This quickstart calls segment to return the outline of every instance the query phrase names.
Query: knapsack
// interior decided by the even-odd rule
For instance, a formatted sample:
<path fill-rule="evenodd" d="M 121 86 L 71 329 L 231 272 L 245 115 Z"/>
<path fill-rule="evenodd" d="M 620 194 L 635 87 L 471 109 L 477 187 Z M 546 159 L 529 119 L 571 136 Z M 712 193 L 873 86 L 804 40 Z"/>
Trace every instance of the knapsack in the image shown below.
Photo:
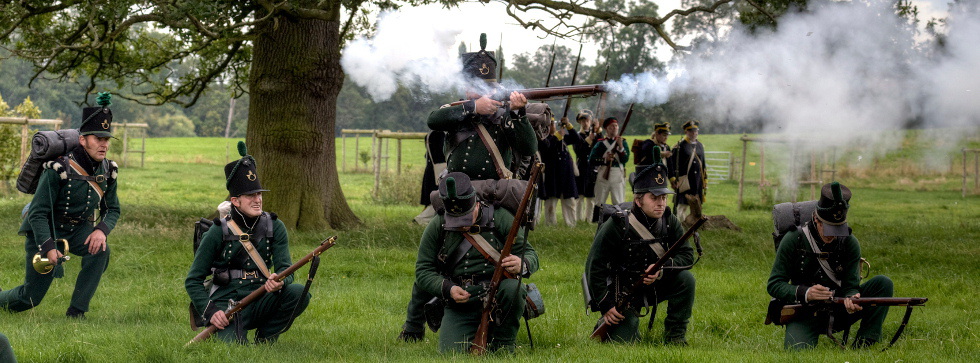
<path fill-rule="evenodd" d="M 40 131 L 34 134 L 31 144 L 31 151 L 28 158 L 25 162 L 17 179 L 17 189 L 23 193 L 34 194 L 36 191 L 39 179 L 43 171 L 43 164 L 64 155 L 79 145 L 79 131 L 76 129 L 63 129 L 55 131 Z"/>
<path fill-rule="evenodd" d="M 773 207 L 772 215 L 774 226 L 773 239 L 774 237 L 774 248 L 778 250 L 780 242 L 787 233 L 794 230 L 809 218 L 816 209 L 817 201 L 794 202 L 788 202 L 777 204 Z"/>

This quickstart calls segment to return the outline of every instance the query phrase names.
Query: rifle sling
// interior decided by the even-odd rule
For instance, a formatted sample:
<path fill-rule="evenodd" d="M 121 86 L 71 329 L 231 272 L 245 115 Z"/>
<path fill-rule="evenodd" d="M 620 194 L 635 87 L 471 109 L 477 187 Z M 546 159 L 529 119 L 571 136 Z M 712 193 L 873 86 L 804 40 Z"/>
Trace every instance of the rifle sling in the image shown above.
<path fill-rule="evenodd" d="M 631 227 L 639 234 L 642 239 L 651 241 L 648 245 L 655 252 L 657 259 L 661 258 L 664 254 L 666 252 L 661 244 L 656 241 L 654 235 L 637 219 L 633 213 L 628 213 L 628 221 Z M 659 219 L 657 223 L 662 223 Z"/>
<path fill-rule="evenodd" d="M 68 158 L 69 164 L 72 169 L 79 175 L 84 177 L 80 179 L 86 180 L 93 189 L 98 195 L 101 201 L 104 195 L 104 192 L 99 184 L 95 181 L 95 177 L 90 176 L 74 159 Z M 104 179 L 106 177 L 103 175 L 99 175 Z"/>
<path fill-rule="evenodd" d="M 233 233 L 239 236 L 239 240 L 245 250 L 264 276 L 268 279 L 271 275 L 271 274 L 264 261 L 258 253 L 251 242 L 248 234 L 244 233 L 233 219 L 228 219 L 227 225 L 232 232 Z"/>
<path fill-rule="evenodd" d="M 477 134 L 493 159 L 493 162 L 497 170 L 498 176 L 502 179 L 511 179 L 514 175 L 505 165 L 500 152 L 495 143 L 482 123 L 477 123 Z"/>
<path fill-rule="evenodd" d="M 837 278 L 829 264 L 826 258 L 817 257 L 817 259 L 821 268 L 827 275 L 838 287 L 843 288 L 841 281 Z M 803 233 L 807 240 L 813 252 L 817 256 L 823 256 L 823 254 L 809 230 L 808 226 L 804 225 L 801 229 L 803 230 Z"/>
<path fill-rule="evenodd" d="M 908 323 L 913 309 L 913 305 L 907 305 L 905 315 L 904 313 L 903 319 L 900 326 L 889 343 L 886 347 L 882 349 L 882 353 L 889 348 L 899 339 Z"/>

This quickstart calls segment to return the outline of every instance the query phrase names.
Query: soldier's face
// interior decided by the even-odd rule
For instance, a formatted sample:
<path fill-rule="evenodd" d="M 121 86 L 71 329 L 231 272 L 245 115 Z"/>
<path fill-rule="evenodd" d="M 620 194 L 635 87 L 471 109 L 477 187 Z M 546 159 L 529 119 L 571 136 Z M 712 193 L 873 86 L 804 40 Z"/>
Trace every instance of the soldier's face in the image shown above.
<path fill-rule="evenodd" d="M 699 133 L 697 128 L 692 128 L 684 131 L 686 135 L 689 140 L 694 141 L 696 140 Z"/>
<path fill-rule="evenodd" d="M 606 133 L 608 137 L 616 137 L 618 134 L 619 127 L 618 123 L 609 123 L 605 128 Z"/>
<path fill-rule="evenodd" d="M 660 144 L 666 143 L 667 137 L 668 135 L 665 133 L 661 132 L 657 132 L 655 135 L 655 139 L 657 143 L 662 143 Z"/>
<path fill-rule="evenodd" d="M 105 159 L 109 145 L 110 137 L 101 137 L 94 135 L 86 135 L 84 136 L 80 136 L 79 141 L 89 156 L 95 161 L 100 162 Z"/>
<path fill-rule="evenodd" d="M 251 218 L 258 217 L 262 212 L 262 207 L 263 201 L 262 196 L 262 192 L 258 192 L 251 194 L 246 194 L 236 197 L 231 197 L 231 203 L 241 212 L 246 216 Z"/>
<path fill-rule="evenodd" d="M 657 196 L 652 193 L 643 193 L 641 197 L 636 202 L 646 216 L 653 218 L 661 218 L 665 212 L 667 204 L 667 194 Z"/>
<path fill-rule="evenodd" d="M 829 236 L 825 236 L 824 234 L 823 227 L 823 223 L 818 219 L 820 218 L 814 218 L 814 221 L 816 224 L 817 229 L 819 236 L 823 242 L 828 243 L 830 243 L 834 241 L 835 237 Z"/>

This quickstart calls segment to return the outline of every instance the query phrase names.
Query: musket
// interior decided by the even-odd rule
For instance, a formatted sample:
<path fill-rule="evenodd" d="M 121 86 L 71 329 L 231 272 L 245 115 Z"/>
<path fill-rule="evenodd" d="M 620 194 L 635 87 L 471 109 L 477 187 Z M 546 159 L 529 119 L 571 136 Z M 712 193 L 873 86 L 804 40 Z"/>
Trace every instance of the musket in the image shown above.
<path fill-rule="evenodd" d="M 496 308 L 496 295 L 505 272 L 501 262 L 506 257 L 510 255 L 518 233 L 522 224 L 531 199 L 534 193 L 536 181 L 544 167 L 543 163 L 536 163 L 532 168 L 530 177 L 518 208 L 514 217 L 512 225 L 506 238 L 504 246 L 500 253 L 500 258 L 496 263 L 496 267 L 488 288 L 487 287 L 480 323 L 477 329 L 469 351 L 475 355 L 481 355 L 486 352 L 487 348 L 490 320 L 490 315 Z"/>
<path fill-rule="evenodd" d="M 632 102 L 628 110 L 622 126 L 619 130 L 618 134 L 614 140 L 612 152 L 613 150 L 614 152 L 620 148 L 623 133 L 630 121 L 633 110 L 634 105 Z M 606 162 L 606 167 L 603 173 L 603 179 L 608 180 L 610 172 L 612 160 Z"/>
<path fill-rule="evenodd" d="M 577 57 L 573 72 L 573 75 L 571 81 L 570 86 L 574 86 L 577 77 L 577 73 L 579 65 L 581 58 L 581 53 L 583 48 L 583 44 L 580 44 L 580 48 Z M 570 106 L 571 98 L 573 97 L 569 96 L 566 99 L 566 101 L 562 115 L 562 119 L 567 118 L 568 113 Z"/>
<path fill-rule="evenodd" d="M 596 120 L 601 122 L 603 115 L 604 110 L 602 108 L 604 105 L 606 97 L 605 93 L 599 97 L 596 108 L 595 114 L 598 118 Z M 606 84 L 608 82 L 609 68 L 608 62 L 605 70 L 602 84 Z"/>
<path fill-rule="evenodd" d="M 654 264 L 649 266 L 625 293 L 622 294 L 617 298 L 616 311 L 622 313 L 631 308 L 631 304 L 634 296 L 642 286 L 646 286 L 642 281 L 647 277 L 655 275 L 663 266 L 668 261 L 675 256 L 686 242 L 708 219 L 702 216 L 699 220 L 658 259 Z M 603 319 L 603 323 L 596 328 L 590 337 L 602 341 L 607 341 L 609 337 L 608 329 L 613 325 Z"/>
<path fill-rule="evenodd" d="M 503 75 L 505 60 L 503 57 L 503 52 L 502 48 L 503 40 L 503 34 L 501 33 L 500 37 L 499 54 L 496 55 L 501 58 L 500 59 L 500 65 L 497 80 L 498 78 L 498 82 L 503 80 Z"/>
<path fill-rule="evenodd" d="M 557 53 L 556 50 L 556 39 L 554 44 L 553 42 L 553 52 L 552 56 L 548 73 L 544 87 L 547 88 L 550 86 L 550 81 L 554 67 Z"/>
<path fill-rule="evenodd" d="M 914 306 L 924 306 L 928 299 L 923 297 L 869 297 L 865 298 L 859 297 L 849 299 L 854 303 L 861 306 L 906 306 L 906 311 L 900 326 L 888 344 L 882 351 L 886 350 L 894 344 L 900 337 L 906 327 Z M 795 319 L 799 316 L 810 315 L 814 314 L 818 311 L 827 309 L 837 305 L 843 305 L 848 298 L 839 297 L 835 297 L 830 299 L 812 302 L 808 304 L 796 304 L 783 306 L 779 313 L 778 320 L 780 325 L 784 325 Z M 846 331 L 844 337 L 844 342 L 839 341 L 833 334 L 833 328 L 834 322 L 833 315 L 831 314 L 825 334 L 840 347 L 844 350 L 847 337 Z M 767 316 L 765 324 L 769 324 L 774 323 L 773 317 Z"/>
<path fill-rule="evenodd" d="M 519 89 L 501 89 L 493 93 L 489 98 L 499 101 L 508 101 L 511 92 L 515 91 L 522 94 L 529 100 L 547 101 L 569 96 L 580 97 L 588 97 L 607 92 L 605 85 L 596 84 L 590 85 L 573 86 Z M 462 104 L 468 100 L 462 100 L 450 103 L 450 106 L 456 106 Z"/>
<path fill-rule="evenodd" d="M 287 277 L 293 274 L 294 272 L 331 247 L 334 246 L 337 236 L 333 236 L 323 241 L 310 253 L 277 275 L 276 281 L 281 282 Z M 229 320 L 234 318 L 234 314 L 242 310 L 251 303 L 262 297 L 266 293 L 265 286 L 258 288 L 252 292 L 233 306 L 229 306 L 225 313 Z M 205 340 L 211 336 L 218 329 L 215 325 L 210 325 L 186 344 L 185 347 L 197 342 Z"/>

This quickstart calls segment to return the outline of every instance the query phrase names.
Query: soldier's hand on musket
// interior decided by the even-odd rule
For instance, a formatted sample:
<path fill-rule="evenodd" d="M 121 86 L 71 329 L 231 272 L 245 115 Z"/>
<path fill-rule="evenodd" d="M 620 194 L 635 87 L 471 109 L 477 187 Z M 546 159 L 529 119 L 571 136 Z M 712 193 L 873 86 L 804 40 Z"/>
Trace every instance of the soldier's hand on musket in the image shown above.
<path fill-rule="evenodd" d="M 87 238 L 84 244 L 88 246 L 88 252 L 93 255 L 102 251 L 106 251 L 106 238 L 105 233 L 98 229 L 95 229 Z"/>
<path fill-rule="evenodd" d="M 570 122 L 568 118 L 567 117 L 563 117 L 560 119 L 560 123 L 567 129 L 570 124 Z"/>
<path fill-rule="evenodd" d="M 47 259 L 48 257 L 48 261 L 55 262 L 53 261 L 58 261 L 58 259 L 64 256 L 60 251 L 56 249 L 51 249 L 53 250 L 49 250 L 46 254 Z"/>
<path fill-rule="evenodd" d="M 481 115 L 493 115 L 496 111 L 502 104 L 501 102 L 493 100 L 487 96 L 482 96 L 474 101 L 474 112 Z"/>
<path fill-rule="evenodd" d="M 501 260 L 501 264 L 507 272 L 517 275 L 521 272 L 521 267 L 522 262 L 521 258 L 515 255 L 508 255 Z"/>
<path fill-rule="evenodd" d="M 604 161 L 609 162 L 611 162 L 613 158 L 612 153 L 607 151 L 607 152 L 604 153 L 603 157 Z"/>
<path fill-rule="evenodd" d="M 519 92 L 513 91 L 510 95 L 510 108 L 513 110 L 517 110 L 525 107 L 527 103 L 527 100 L 525 96 Z"/>
<path fill-rule="evenodd" d="M 619 313 L 615 307 L 613 307 L 603 315 L 603 319 L 608 323 L 613 325 L 618 324 L 621 320 L 625 318 L 622 314 Z"/>
<path fill-rule="evenodd" d="M 229 321 L 226 316 L 224 312 L 220 310 L 213 314 L 210 320 L 211 325 L 215 326 L 219 329 L 223 329 L 229 325 Z"/>
<path fill-rule="evenodd" d="M 858 293 L 844 300 L 844 304 L 845 308 L 849 314 L 853 314 L 863 309 L 863 307 L 853 302 L 852 298 L 860 298 L 860 293 Z"/>
<path fill-rule="evenodd" d="M 283 287 L 283 283 L 281 281 L 277 281 L 278 274 L 274 273 L 269 276 L 269 277 L 265 283 L 264 287 L 267 293 L 271 293 L 279 290 Z"/>
<path fill-rule="evenodd" d="M 662 275 L 663 270 L 658 270 L 657 272 L 652 275 L 648 275 L 643 278 L 643 283 L 646 285 L 650 285 L 657 281 Z"/>
<path fill-rule="evenodd" d="M 470 299 L 471 294 L 459 286 L 453 286 L 450 291 L 451 298 L 458 303 L 465 303 Z"/>
<path fill-rule="evenodd" d="M 827 300 L 833 297 L 833 291 L 826 287 L 818 284 L 810 287 L 806 292 L 806 296 L 807 302 L 814 301 Z"/>

